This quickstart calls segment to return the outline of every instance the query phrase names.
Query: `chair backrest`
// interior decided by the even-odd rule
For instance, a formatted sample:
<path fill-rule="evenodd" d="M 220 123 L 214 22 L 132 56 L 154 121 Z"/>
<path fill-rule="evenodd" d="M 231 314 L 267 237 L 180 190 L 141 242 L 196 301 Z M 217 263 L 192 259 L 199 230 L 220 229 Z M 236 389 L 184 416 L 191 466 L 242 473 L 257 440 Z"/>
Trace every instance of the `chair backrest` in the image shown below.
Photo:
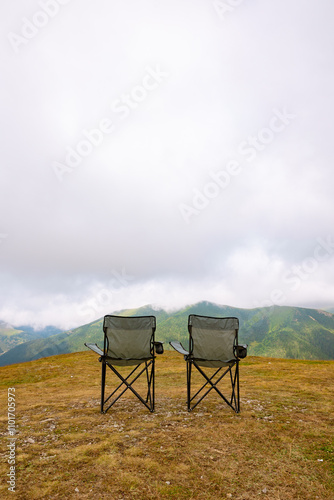
<path fill-rule="evenodd" d="M 129 317 L 107 315 L 104 317 L 103 330 L 105 335 L 104 340 L 104 354 L 112 358 L 128 360 L 135 359 L 141 359 L 148 358 L 153 356 L 154 335 L 156 327 L 156 318 L 153 316 Z"/>
<path fill-rule="evenodd" d="M 195 359 L 221 361 L 225 361 L 235 360 L 234 348 L 238 343 L 238 335 L 239 323 L 238 319 L 233 317 L 223 318 L 219 318 L 194 315 L 190 315 L 188 319 L 189 341 L 189 351 Z"/>

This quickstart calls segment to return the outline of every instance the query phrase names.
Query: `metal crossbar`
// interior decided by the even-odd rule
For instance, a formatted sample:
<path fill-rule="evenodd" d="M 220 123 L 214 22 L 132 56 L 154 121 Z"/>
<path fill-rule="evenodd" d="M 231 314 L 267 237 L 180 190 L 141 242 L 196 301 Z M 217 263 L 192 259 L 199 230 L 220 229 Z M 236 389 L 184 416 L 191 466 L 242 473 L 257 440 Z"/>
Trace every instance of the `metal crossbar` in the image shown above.
<path fill-rule="evenodd" d="M 131 382 L 127 381 L 136 371 L 140 367 L 140 363 L 124 378 L 114 367 L 106 361 L 102 359 L 102 376 L 101 399 L 101 413 L 106 413 L 125 392 L 129 389 L 152 413 L 154 410 L 154 358 L 149 361 L 145 361 L 145 365 L 139 373 L 135 376 Z M 105 375 L 106 367 L 107 365 L 121 381 L 117 388 L 110 394 L 106 400 L 104 400 L 105 382 Z M 132 386 L 134 383 L 146 370 L 148 388 L 146 397 L 146 401 Z M 104 405 L 110 400 L 124 384 L 125 388 L 121 392 L 109 405 L 105 410 Z M 149 367 L 151 366 L 150 374 L 149 371 Z"/>
<path fill-rule="evenodd" d="M 194 360 L 187 360 L 187 393 L 188 411 L 192 411 L 208 394 L 213 388 L 225 402 L 229 406 L 237 413 L 240 411 L 239 392 L 239 383 L 238 362 L 234 363 L 235 369 L 234 378 L 232 372 L 232 367 L 230 366 L 222 373 L 214 383 L 213 381 L 214 377 L 221 371 L 223 367 L 218 368 L 211 377 L 207 376 Z M 191 365 L 193 364 L 206 381 L 202 387 L 191 397 Z M 230 402 L 222 392 L 218 389 L 217 385 L 228 372 L 230 374 L 231 388 L 232 389 Z M 208 384 L 210 385 L 209 389 L 201 396 L 193 406 L 191 406 L 191 402 L 201 393 Z"/>

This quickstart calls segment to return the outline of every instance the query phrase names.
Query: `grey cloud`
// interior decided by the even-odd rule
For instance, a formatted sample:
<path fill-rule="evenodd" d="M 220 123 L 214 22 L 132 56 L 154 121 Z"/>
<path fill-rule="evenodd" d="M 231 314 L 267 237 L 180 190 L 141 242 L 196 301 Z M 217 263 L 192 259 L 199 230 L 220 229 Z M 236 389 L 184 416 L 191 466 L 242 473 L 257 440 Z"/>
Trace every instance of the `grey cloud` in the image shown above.
<path fill-rule="evenodd" d="M 80 5 L 71 1 L 15 55 L 5 34 L 20 29 L 22 16 L 32 19 L 37 8 L 34 2 L 21 2 L 1 8 L 4 38 L 0 49 L 8 69 L 1 80 L 2 110 L 0 121 L 2 143 L 1 234 L 9 235 L 0 244 L 0 263 L 2 275 L 0 318 L 14 322 L 19 319 L 73 325 L 84 320 L 79 308 L 107 294 L 91 314 L 151 302 L 172 305 L 204 299 L 248 307 L 268 297 L 275 288 L 283 289 L 286 304 L 334 304 L 331 276 L 332 253 L 293 291 L 282 277 L 313 256 L 318 239 L 332 236 L 333 221 L 332 172 L 333 59 L 332 4 L 329 0 L 305 2 L 242 2 L 221 20 L 211 2 L 171 2 L 159 5 L 149 0 L 142 3 L 130 2 L 127 7 L 102 1 L 98 7 L 84 0 Z M 53 169 L 54 162 L 65 164 L 68 150 L 78 153 L 80 141 L 88 141 L 89 153 L 59 181 Z M 142 86 L 148 68 L 158 68 L 167 75 L 151 92 Z M 296 115 L 282 131 L 269 132 L 275 110 Z M 114 127 L 97 146 L 88 137 L 106 118 Z M 219 185 L 217 177 L 232 160 L 239 163 L 241 171 Z M 116 292 L 113 272 L 123 271 L 134 279 Z M 179 209 L 183 203 L 194 210 L 187 223 Z"/>

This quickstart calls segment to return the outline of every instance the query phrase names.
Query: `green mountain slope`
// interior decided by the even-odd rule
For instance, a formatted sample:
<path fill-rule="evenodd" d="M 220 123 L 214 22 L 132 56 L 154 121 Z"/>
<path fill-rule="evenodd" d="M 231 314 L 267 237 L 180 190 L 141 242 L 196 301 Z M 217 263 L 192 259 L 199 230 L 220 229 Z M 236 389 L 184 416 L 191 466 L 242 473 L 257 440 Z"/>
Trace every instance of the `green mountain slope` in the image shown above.
<path fill-rule="evenodd" d="M 253 309 L 242 309 L 219 305 L 208 302 L 200 302 L 177 311 L 168 312 L 161 309 L 157 310 L 150 306 L 145 306 L 138 309 L 131 309 L 114 312 L 123 316 L 155 315 L 157 319 L 156 339 L 164 341 L 167 349 L 169 340 L 180 340 L 186 348 L 188 340 L 187 322 L 189 314 L 197 314 L 222 317 L 231 316 L 239 318 L 240 325 L 239 336 L 239 343 L 247 343 L 249 347 L 248 351 L 250 355 L 300 359 L 334 359 L 334 314 L 320 310 L 282 306 L 276 306 Z M 0 366 L 38 359 L 42 357 L 85 350 L 84 342 L 91 342 L 103 346 L 102 317 L 101 319 L 66 332 L 51 336 L 47 339 L 39 339 L 24 343 L 17 346 L 0 356 Z"/>
<path fill-rule="evenodd" d="M 318 310 L 302 308 L 272 306 L 274 307 L 258 309 L 251 319 L 243 325 L 242 336 L 249 345 L 249 350 L 252 355 L 280 357 L 284 358 L 307 359 L 334 359 L 334 317 L 332 314 Z"/>

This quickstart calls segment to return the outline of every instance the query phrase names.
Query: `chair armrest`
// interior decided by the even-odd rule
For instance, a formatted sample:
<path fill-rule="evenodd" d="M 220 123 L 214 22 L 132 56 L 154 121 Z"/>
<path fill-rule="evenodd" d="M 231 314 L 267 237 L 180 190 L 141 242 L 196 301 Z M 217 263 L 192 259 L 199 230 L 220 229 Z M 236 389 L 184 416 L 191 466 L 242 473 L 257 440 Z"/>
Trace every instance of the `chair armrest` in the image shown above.
<path fill-rule="evenodd" d="M 246 344 L 240 344 L 236 346 L 235 347 L 235 353 L 236 357 L 242 359 L 246 357 L 247 355 L 247 349 L 248 345 Z"/>
<path fill-rule="evenodd" d="M 156 341 L 154 342 L 154 346 L 156 354 L 163 354 L 164 350 L 164 347 L 163 346 L 164 342 Z"/>
<path fill-rule="evenodd" d="M 178 341 L 172 341 L 168 343 L 178 352 L 183 355 L 188 356 L 189 354 L 189 352 L 183 348 L 182 344 Z"/>
<path fill-rule="evenodd" d="M 98 344 L 84 343 L 84 345 L 99 355 L 102 356 L 104 355 L 103 351 L 96 345 Z"/>

